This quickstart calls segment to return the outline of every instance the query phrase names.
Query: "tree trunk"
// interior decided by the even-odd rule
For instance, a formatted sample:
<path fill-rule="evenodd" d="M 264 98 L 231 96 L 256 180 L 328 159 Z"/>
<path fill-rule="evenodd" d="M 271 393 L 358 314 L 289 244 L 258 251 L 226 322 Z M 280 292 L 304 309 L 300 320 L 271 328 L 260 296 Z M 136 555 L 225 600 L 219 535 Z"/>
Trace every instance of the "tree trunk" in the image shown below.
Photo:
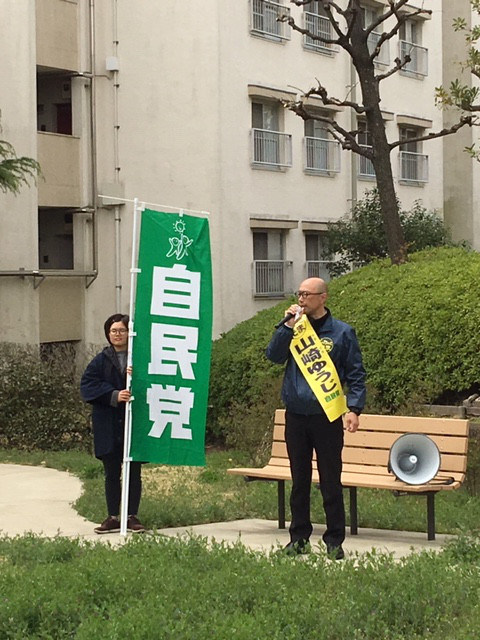
<path fill-rule="evenodd" d="M 354 20 L 351 36 L 351 44 L 353 52 L 352 59 L 358 75 L 362 93 L 363 105 L 365 109 L 368 129 L 372 136 L 373 156 L 372 161 L 375 171 L 383 221 L 389 256 L 393 264 L 400 264 L 405 262 L 407 258 L 407 250 L 403 230 L 400 222 L 398 202 L 395 191 L 391 165 L 390 150 L 380 107 L 380 96 L 378 83 L 375 78 L 375 69 L 374 64 L 371 60 L 366 37 L 360 19 Z"/>

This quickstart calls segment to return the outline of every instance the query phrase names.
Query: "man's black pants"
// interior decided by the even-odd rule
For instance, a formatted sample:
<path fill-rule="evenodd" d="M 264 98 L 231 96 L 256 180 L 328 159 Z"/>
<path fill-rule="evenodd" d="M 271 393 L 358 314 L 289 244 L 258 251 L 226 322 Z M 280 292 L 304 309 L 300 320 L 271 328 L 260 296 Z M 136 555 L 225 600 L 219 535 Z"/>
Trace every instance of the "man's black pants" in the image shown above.
<path fill-rule="evenodd" d="M 308 540 L 312 532 L 312 525 L 310 517 L 310 496 L 312 476 L 312 454 L 315 449 L 326 520 L 326 530 L 322 538 L 327 545 L 341 545 L 345 538 L 345 512 L 341 479 L 342 464 L 341 457 L 344 435 L 342 418 L 330 423 L 325 415 L 300 415 L 287 411 L 285 436 L 292 474 L 292 489 L 290 498 L 291 516 L 290 536 L 293 542 L 303 539 Z"/>
<path fill-rule="evenodd" d="M 105 491 L 108 514 L 117 516 L 120 512 L 121 492 L 121 476 L 123 457 L 123 453 L 120 449 L 115 451 L 102 457 L 102 461 L 104 466 L 105 482 Z M 142 483 L 141 482 L 141 462 L 130 462 L 129 494 L 128 499 L 128 515 L 137 515 L 141 496 Z"/>

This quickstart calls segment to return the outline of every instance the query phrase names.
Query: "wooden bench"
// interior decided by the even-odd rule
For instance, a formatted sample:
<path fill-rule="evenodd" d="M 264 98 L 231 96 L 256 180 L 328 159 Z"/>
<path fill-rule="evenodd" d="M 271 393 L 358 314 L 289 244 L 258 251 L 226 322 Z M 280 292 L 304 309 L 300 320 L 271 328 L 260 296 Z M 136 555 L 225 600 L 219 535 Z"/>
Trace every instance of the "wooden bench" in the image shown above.
<path fill-rule="evenodd" d="M 437 492 L 456 489 L 460 487 L 465 477 L 467 457 L 469 424 L 468 420 L 451 418 L 388 416 L 362 414 L 359 428 L 356 433 L 345 432 L 345 441 L 342 458 L 343 462 L 342 485 L 350 490 L 350 531 L 352 535 L 358 534 L 357 487 L 392 490 L 395 495 L 425 495 L 427 504 L 427 528 L 428 540 L 435 540 L 435 512 L 434 497 Z M 404 433 L 419 433 L 427 435 L 437 444 L 441 455 L 439 474 L 429 483 L 421 485 L 410 485 L 398 480 L 388 469 L 389 453 L 392 444 Z M 291 480 L 290 467 L 284 438 L 285 422 L 285 410 L 276 410 L 271 457 L 267 465 L 262 468 L 230 468 L 227 473 L 242 476 L 248 481 L 260 480 L 278 482 L 278 518 L 279 528 L 285 528 L 285 480 Z M 318 485 L 319 481 L 314 455 L 312 482 Z"/>

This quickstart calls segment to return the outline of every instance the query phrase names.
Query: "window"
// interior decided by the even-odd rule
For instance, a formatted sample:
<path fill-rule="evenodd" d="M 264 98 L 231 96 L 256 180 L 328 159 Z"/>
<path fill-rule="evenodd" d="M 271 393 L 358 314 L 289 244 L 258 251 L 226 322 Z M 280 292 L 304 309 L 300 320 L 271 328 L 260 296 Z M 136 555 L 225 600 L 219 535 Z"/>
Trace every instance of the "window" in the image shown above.
<path fill-rule="evenodd" d="M 327 250 L 327 232 L 314 232 L 305 234 L 306 271 L 306 277 L 319 277 L 326 281 L 330 280 L 330 275 L 327 267 L 332 260 Z"/>
<path fill-rule="evenodd" d="M 379 11 L 370 7 L 362 8 L 363 24 L 364 28 L 369 28 L 381 15 Z M 375 64 L 388 65 L 390 62 L 388 40 L 382 44 L 382 45 L 378 54 L 375 60 Z M 381 25 L 377 27 L 378 31 L 373 31 L 369 34 L 367 42 L 370 55 L 374 52 L 382 34 Z"/>
<path fill-rule="evenodd" d="M 305 6 L 303 16 L 304 26 L 311 34 L 328 39 L 332 39 L 332 27 L 330 22 L 321 3 L 316 0 Z M 305 34 L 304 37 L 304 48 L 322 53 L 330 54 L 335 50 L 332 44 L 323 42 Z"/>
<path fill-rule="evenodd" d="M 405 182 L 422 183 L 428 182 L 428 156 L 422 154 L 422 143 L 414 141 L 411 139 L 423 134 L 422 130 L 408 127 L 400 127 L 400 140 L 403 141 L 400 147 L 400 180 Z"/>
<path fill-rule="evenodd" d="M 278 41 L 282 41 L 290 38 L 290 28 L 288 24 L 279 20 L 282 16 L 288 14 L 288 9 L 284 6 L 282 2 L 275 2 L 268 0 L 250 0 L 251 4 L 251 33 L 266 38 Z"/>
<path fill-rule="evenodd" d="M 332 139 L 328 126 L 329 125 L 325 122 L 312 119 L 305 121 L 305 132 L 304 145 L 305 153 L 305 171 L 315 173 L 331 173 L 340 171 L 340 146 L 338 142 Z"/>
<path fill-rule="evenodd" d="M 73 231 L 73 213 L 67 209 L 39 209 L 38 219 L 39 237 L 39 269 L 65 270 L 70 270 L 74 268 Z"/>
<path fill-rule="evenodd" d="M 417 77 L 423 77 L 428 75 L 428 50 L 421 46 L 422 24 L 420 21 L 410 20 L 407 19 L 400 27 L 399 34 L 399 49 L 400 59 L 403 61 L 408 54 L 411 60 L 403 68 L 403 73 Z"/>
<path fill-rule="evenodd" d="M 358 121 L 358 131 L 357 138 L 360 146 L 366 149 L 373 149 L 371 132 L 368 130 L 366 121 Z M 368 158 L 358 155 L 359 163 L 358 176 L 366 178 L 375 178 L 375 170 L 372 161 Z"/>
<path fill-rule="evenodd" d="M 292 146 L 291 135 L 279 131 L 279 108 L 276 102 L 258 102 L 256 101 L 252 103 L 252 162 L 254 166 L 266 168 L 279 168 L 290 167 L 292 164 Z"/>
<path fill-rule="evenodd" d="M 290 264 L 284 258 L 285 232 L 282 230 L 259 230 L 253 232 L 254 284 L 254 296 L 277 297 L 285 295 L 286 290 L 287 268 Z"/>

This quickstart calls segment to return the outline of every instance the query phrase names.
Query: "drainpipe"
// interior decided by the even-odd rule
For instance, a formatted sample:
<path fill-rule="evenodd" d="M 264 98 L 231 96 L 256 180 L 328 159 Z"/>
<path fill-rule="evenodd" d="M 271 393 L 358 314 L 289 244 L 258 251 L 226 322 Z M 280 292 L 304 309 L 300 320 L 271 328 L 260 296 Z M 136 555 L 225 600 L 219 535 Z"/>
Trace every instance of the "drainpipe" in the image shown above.
<path fill-rule="evenodd" d="M 98 190 L 97 179 L 97 161 L 96 138 L 96 77 L 95 73 L 96 69 L 95 54 L 95 0 L 90 0 L 89 9 L 90 7 L 89 24 L 90 30 L 89 35 L 91 76 L 90 99 L 90 137 L 91 159 L 91 190 L 92 206 L 93 210 L 92 215 L 92 266 L 94 271 L 98 273 L 98 217 L 97 194 Z"/>
<path fill-rule="evenodd" d="M 114 206 L 115 240 L 115 286 L 116 308 L 117 312 L 120 312 L 122 308 L 122 285 L 121 262 L 121 226 L 120 205 Z M 119 150 L 119 126 L 118 103 L 118 91 L 119 87 L 118 76 L 118 69 L 113 70 L 113 84 L 114 96 L 113 94 L 114 110 L 113 138 L 114 146 L 114 181 L 117 185 L 120 181 Z M 118 57 L 118 13 L 117 0 L 113 0 L 112 7 L 113 45 L 113 53 L 114 57 Z"/>

